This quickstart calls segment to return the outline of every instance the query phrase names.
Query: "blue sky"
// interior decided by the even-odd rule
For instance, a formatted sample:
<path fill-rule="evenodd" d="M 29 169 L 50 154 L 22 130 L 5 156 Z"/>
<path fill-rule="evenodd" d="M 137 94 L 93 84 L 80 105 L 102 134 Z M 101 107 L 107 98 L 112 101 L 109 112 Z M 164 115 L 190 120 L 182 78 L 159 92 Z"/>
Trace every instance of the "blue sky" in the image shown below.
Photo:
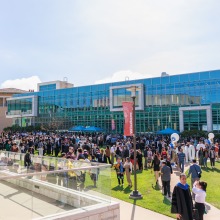
<path fill-rule="evenodd" d="M 219 69 L 220 31 L 220 22 L 219 15 L 220 1 L 216 0 L 156 0 L 110 0 L 21 0 L 0 0 L 0 84 L 2 88 L 11 86 L 23 88 L 35 87 L 37 82 L 42 81 L 61 80 L 65 77 L 76 85 L 82 85 L 121 80 L 127 76 L 131 79 L 138 78 L 158 76 L 164 71 L 170 74 L 179 74 L 187 72 L 194 72 L 206 70 Z"/>

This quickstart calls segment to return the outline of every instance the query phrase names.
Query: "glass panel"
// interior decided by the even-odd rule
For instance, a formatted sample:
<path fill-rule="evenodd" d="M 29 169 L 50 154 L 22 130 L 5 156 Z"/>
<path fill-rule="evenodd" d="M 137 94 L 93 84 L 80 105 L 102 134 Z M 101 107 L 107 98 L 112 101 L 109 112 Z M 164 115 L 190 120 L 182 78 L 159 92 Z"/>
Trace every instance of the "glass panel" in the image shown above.
<path fill-rule="evenodd" d="M 49 84 L 47 85 L 43 85 L 39 86 L 39 91 L 44 92 L 44 91 L 55 90 L 56 88 L 56 84 Z"/>
<path fill-rule="evenodd" d="M 209 78 L 209 72 L 201 72 L 200 75 L 200 80 L 208 80 Z"/>
<path fill-rule="evenodd" d="M 96 162 L 80 161 L 70 159 L 30 155 L 30 160 L 27 160 L 27 154 L 22 154 L 2 151 L 0 160 L 1 164 L 0 168 L 0 194 L 4 196 L 0 198 L 4 200 L 2 206 L 7 205 L 7 213 L 2 210 L 0 218 L 7 219 L 11 216 L 14 219 L 21 219 L 17 216 L 22 215 L 22 219 L 29 219 L 47 216 L 74 210 L 79 211 L 79 210 L 92 205 L 103 205 L 111 202 L 111 166 L 107 164 L 101 164 Z M 19 210 L 8 214 L 8 209 Z"/>

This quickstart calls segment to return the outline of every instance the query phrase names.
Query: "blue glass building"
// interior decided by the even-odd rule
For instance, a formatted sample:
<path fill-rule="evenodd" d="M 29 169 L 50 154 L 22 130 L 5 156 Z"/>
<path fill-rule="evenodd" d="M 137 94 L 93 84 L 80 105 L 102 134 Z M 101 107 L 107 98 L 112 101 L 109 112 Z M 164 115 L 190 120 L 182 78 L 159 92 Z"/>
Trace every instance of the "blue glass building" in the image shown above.
<path fill-rule="evenodd" d="M 205 130 L 210 131 L 215 130 L 220 131 L 220 70 L 209 71 L 176 75 L 171 76 L 166 74 L 159 77 L 103 84 L 75 87 L 70 83 L 59 81 L 38 84 L 38 92 L 31 92 L 23 94 L 17 94 L 7 100 L 8 108 L 7 117 L 13 118 L 13 123 L 24 126 L 31 125 L 40 125 L 45 128 L 59 130 L 68 129 L 73 126 L 81 125 L 86 126 L 97 126 L 103 128 L 106 132 L 115 133 L 122 133 L 124 121 L 122 109 L 122 101 L 131 101 L 130 92 L 126 89 L 134 84 L 139 88 L 136 94 L 136 128 L 137 132 L 146 132 L 157 131 L 168 127 L 182 131 L 185 130 Z M 116 125 L 114 130 L 112 125 L 113 123 Z"/>

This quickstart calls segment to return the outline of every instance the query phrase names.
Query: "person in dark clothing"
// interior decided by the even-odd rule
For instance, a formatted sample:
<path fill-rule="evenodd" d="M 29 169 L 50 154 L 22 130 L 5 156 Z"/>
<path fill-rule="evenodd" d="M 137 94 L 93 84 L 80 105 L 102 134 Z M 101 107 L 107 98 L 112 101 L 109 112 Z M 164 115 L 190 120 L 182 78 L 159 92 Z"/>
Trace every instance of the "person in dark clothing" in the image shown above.
<path fill-rule="evenodd" d="M 29 168 L 31 164 L 31 160 L 30 151 L 29 151 L 25 154 L 24 159 L 24 166 L 28 168 Z"/>
<path fill-rule="evenodd" d="M 104 149 L 101 149 L 101 151 L 100 155 L 101 155 L 98 161 L 98 162 L 103 163 L 107 163 L 107 159 Z"/>
<path fill-rule="evenodd" d="M 170 185 L 171 175 L 171 171 L 170 167 L 167 166 L 167 164 L 166 160 L 163 160 L 162 163 L 161 174 L 161 178 L 163 189 L 163 195 L 166 196 L 167 196 L 167 193 L 169 198 L 170 196 Z"/>
<path fill-rule="evenodd" d="M 158 144 L 158 146 L 157 144 L 159 154 L 161 154 L 162 150 L 162 144 L 160 140 Z"/>
<path fill-rule="evenodd" d="M 89 155 L 87 150 L 85 148 L 83 154 L 86 160 L 87 158 L 88 160 L 88 157 Z"/>
<path fill-rule="evenodd" d="M 115 152 L 116 154 L 116 158 L 121 157 L 121 151 L 119 147 L 118 146 Z"/>
<path fill-rule="evenodd" d="M 147 163 L 148 153 L 148 149 L 150 148 L 146 147 L 144 150 L 144 168 L 147 169 L 148 168 Z"/>
<path fill-rule="evenodd" d="M 78 151 L 78 158 L 76 159 L 81 160 L 85 160 L 85 157 L 83 153 L 81 148 L 79 148 Z"/>
<path fill-rule="evenodd" d="M 192 198 L 189 185 L 186 183 L 186 179 L 187 179 L 185 174 L 181 174 L 180 177 L 180 181 L 174 188 L 172 198 L 171 209 L 171 213 L 175 213 L 178 220 L 193 220 L 193 205 Z"/>
<path fill-rule="evenodd" d="M 47 155 L 51 155 L 51 150 L 52 146 L 50 141 L 48 139 L 47 144 Z"/>
<path fill-rule="evenodd" d="M 143 157 L 142 153 L 140 149 L 138 149 L 137 152 L 137 159 L 139 170 L 141 170 L 142 172 L 143 168 L 143 164 L 142 157 Z"/>
<path fill-rule="evenodd" d="M 100 150 L 99 149 L 95 152 L 98 152 L 96 154 L 96 158 L 99 163 L 101 163 L 102 159 L 102 156 Z"/>
<path fill-rule="evenodd" d="M 123 158 L 125 158 L 129 157 L 129 150 L 127 146 L 125 146 L 124 149 L 124 153 Z"/>
<path fill-rule="evenodd" d="M 170 162 L 170 158 L 169 156 L 166 160 L 166 164 L 169 168 L 170 166 L 171 174 L 173 173 L 172 167 Z"/>
<path fill-rule="evenodd" d="M 157 155 L 154 155 L 154 160 L 153 158 L 151 166 L 154 170 L 155 177 L 156 181 L 156 185 L 158 182 L 160 167 L 160 161 Z"/>
<path fill-rule="evenodd" d="M 60 151 L 60 146 L 58 140 L 55 144 L 55 157 L 58 157 L 58 155 Z"/>

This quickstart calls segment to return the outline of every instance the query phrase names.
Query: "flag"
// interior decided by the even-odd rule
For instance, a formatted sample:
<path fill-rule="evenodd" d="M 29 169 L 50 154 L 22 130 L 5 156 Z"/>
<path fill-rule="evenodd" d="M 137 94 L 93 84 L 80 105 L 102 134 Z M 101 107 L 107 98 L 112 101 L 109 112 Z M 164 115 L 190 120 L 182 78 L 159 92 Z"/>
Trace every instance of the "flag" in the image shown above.
<path fill-rule="evenodd" d="M 124 135 L 127 136 L 133 136 L 134 132 L 133 131 L 134 128 L 133 123 L 134 123 L 133 120 L 133 102 L 122 102 L 124 115 Z"/>
<path fill-rule="evenodd" d="M 113 118 L 111 121 L 112 130 L 115 130 L 115 120 Z"/>

